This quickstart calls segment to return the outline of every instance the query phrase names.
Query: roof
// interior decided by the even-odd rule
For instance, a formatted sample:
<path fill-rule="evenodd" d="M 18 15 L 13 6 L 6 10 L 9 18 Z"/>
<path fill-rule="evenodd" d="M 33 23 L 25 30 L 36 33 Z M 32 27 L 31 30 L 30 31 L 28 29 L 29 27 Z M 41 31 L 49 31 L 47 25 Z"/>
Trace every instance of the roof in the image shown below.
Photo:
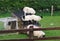
<path fill-rule="evenodd" d="M 17 17 L 21 19 L 24 14 L 23 10 L 18 10 L 12 13 Z"/>

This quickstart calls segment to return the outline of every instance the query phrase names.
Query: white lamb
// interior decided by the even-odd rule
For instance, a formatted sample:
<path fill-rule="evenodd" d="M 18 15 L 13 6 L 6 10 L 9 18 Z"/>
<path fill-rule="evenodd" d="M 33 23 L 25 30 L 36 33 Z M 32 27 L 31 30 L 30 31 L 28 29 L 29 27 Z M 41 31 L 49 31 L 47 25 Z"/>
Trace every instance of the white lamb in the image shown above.
<path fill-rule="evenodd" d="M 28 15 L 23 17 L 26 17 L 21 19 L 24 21 L 27 21 L 32 20 L 31 15 Z"/>
<path fill-rule="evenodd" d="M 34 9 L 29 7 L 24 7 L 23 10 L 26 16 L 26 12 L 27 14 L 31 13 L 33 15 L 36 13 Z"/>
<path fill-rule="evenodd" d="M 21 18 L 25 21 L 27 21 L 31 20 L 32 22 L 32 20 L 39 21 L 41 20 L 41 17 L 36 15 L 28 15 L 26 16 L 24 17 L 26 18 Z"/>
<path fill-rule="evenodd" d="M 40 21 L 41 19 L 41 17 L 36 15 L 31 15 L 31 18 L 36 21 Z"/>
<path fill-rule="evenodd" d="M 34 30 L 33 35 L 39 37 L 37 38 L 41 38 L 45 36 L 45 33 L 44 32 L 40 30 L 41 31 L 35 31 Z M 30 26 L 33 26 L 33 28 L 40 28 L 38 26 L 32 25 L 28 25 L 27 28 L 28 30 Z M 29 34 L 29 31 L 26 33 Z"/>

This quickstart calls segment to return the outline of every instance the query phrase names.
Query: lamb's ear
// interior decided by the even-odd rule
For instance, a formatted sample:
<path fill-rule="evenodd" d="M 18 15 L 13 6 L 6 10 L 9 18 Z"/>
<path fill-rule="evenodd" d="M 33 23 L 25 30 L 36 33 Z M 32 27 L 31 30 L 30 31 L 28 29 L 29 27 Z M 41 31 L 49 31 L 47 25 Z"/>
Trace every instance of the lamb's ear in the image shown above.
<path fill-rule="evenodd" d="M 42 18 L 43 18 L 43 16 L 39 16 Z"/>

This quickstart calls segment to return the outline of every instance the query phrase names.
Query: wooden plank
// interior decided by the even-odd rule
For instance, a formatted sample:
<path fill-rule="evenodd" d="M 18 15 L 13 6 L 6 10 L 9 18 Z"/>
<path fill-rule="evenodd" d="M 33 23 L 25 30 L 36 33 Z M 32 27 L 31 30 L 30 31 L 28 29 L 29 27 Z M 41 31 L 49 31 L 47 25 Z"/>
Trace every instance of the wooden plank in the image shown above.
<path fill-rule="evenodd" d="M 0 30 L 0 33 L 8 33 L 19 32 L 31 31 L 34 30 L 32 31 L 41 30 L 60 30 L 60 27 L 56 27 L 52 28 L 53 27 L 49 28 L 40 28 L 28 29 L 19 29 L 7 30 Z"/>

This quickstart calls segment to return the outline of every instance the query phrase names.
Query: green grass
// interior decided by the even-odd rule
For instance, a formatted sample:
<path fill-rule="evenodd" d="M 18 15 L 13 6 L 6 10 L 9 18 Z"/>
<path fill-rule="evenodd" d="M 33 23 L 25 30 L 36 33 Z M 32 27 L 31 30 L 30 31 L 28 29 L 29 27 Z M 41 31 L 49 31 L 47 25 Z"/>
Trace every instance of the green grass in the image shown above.
<path fill-rule="evenodd" d="M 44 16 L 40 22 L 43 28 L 44 26 L 44 28 L 47 27 L 53 27 L 60 26 L 60 16 Z M 52 24 L 54 25 L 51 25 Z"/>
<path fill-rule="evenodd" d="M 0 40 L 4 39 L 2 40 L 6 39 L 4 40 L 10 39 L 14 39 L 19 38 L 17 39 L 22 38 L 20 39 L 24 38 L 27 38 L 28 36 L 24 34 L 17 34 L 19 35 L 15 34 L 10 35 L 6 34 L 2 35 L 0 33 Z M 9 17 L 12 15 L 9 13 L 5 13 L 7 14 L 0 14 L 0 18 Z M 0 22 L 0 30 L 4 30 L 4 23 L 2 22 Z"/>
<path fill-rule="evenodd" d="M 47 28 L 47 27 L 57 27 L 57 26 L 60 26 L 60 16 L 44 16 L 40 22 L 43 28 Z M 27 38 L 27 35 L 24 35 L 24 34 L 19 34 L 19 35 L 5 35 L 5 36 L 0 36 L 0 39 L 15 39 L 15 38 Z M 52 30 L 52 31 L 50 31 L 48 30 L 46 31 L 44 30 L 45 33 L 46 33 L 46 37 L 51 37 L 51 36 L 60 36 L 60 33 L 59 32 L 60 32 L 60 30 L 55 30 L 54 31 Z M 51 41 L 58 41 L 58 40 L 51 40 Z M 50 25 L 51 23 L 53 23 L 53 25 Z M 50 40 L 46 40 L 46 41 L 50 41 Z M 0 23 L 2 25 L 2 23 Z M 1 26 L 2 28 L 3 26 Z M 60 40 L 59 41 L 60 41 Z"/>
<path fill-rule="evenodd" d="M 60 16 L 44 16 L 44 17 L 40 22 L 43 28 L 54 27 L 60 27 Z M 51 31 L 47 30 L 45 31 L 44 29 L 45 34 L 46 32 L 46 37 L 59 36 L 60 36 L 60 30 L 49 30 Z M 47 41 L 60 41 L 60 40 L 44 40 Z M 52 22 L 53 25 L 51 25 Z M 44 41 L 43 39 L 42 41 Z"/>
<path fill-rule="evenodd" d="M 5 35 L 0 35 L 0 40 L 4 40 L 15 39 L 23 39 L 28 38 L 28 36 L 23 34 L 3 34 Z"/>
<path fill-rule="evenodd" d="M 4 14 L 0 14 L 0 18 L 6 17 L 10 17 L 11 15 L 11 13 L 2 13 Z"/>
<path fill-rule="evenodd" d="M 3 30 L 4 28 L 4 23 L 2 22 L 0 22 L 0 30 Z"/>
<path fill-rule="evenodd" d="M 36 15 L 39 15 L 42 16 L 40 15 L 45 16 L 51 16 L 51 12 L 36 12 Z M 53 16 L 60 16 L 60 11 L 54 11 L 53 14 Z"/>
<path fill-rule="evenodd" d="M 39 22 L 41 24 L 42 28 L 53 27 L 60 27 L 60 16 L 43 16 L 42 20 Z M 28 38 L 27 35 L 22 34 L 16 35 L 17 34 L 11 35 L 7 35 L 7 34 L 3 36 L 0 35 L 0 39 L 10 39 L 23 38 Z M 48 31 L 50 30 L 45 31 L 44 29 L 45 34 L 46 32 L 46 37 L 56 36 L 60 36 L 60 30 L 54 30 Z M 7 14 L 9 13 L 0 15 L 0 19 L 2 17 L 7 17 L 11 15 Z M 1 30 L 5 29 L 3 28 L 3 24 L 4 23 L 0 22 L 0 30 Z M 60 40 L 40 40 L 43 41 L 60 41 Z M 58 11 L 58 13 L 59 13 L 59 12 Z M 54 25 L 51 25 L 52 24 Z"/>

